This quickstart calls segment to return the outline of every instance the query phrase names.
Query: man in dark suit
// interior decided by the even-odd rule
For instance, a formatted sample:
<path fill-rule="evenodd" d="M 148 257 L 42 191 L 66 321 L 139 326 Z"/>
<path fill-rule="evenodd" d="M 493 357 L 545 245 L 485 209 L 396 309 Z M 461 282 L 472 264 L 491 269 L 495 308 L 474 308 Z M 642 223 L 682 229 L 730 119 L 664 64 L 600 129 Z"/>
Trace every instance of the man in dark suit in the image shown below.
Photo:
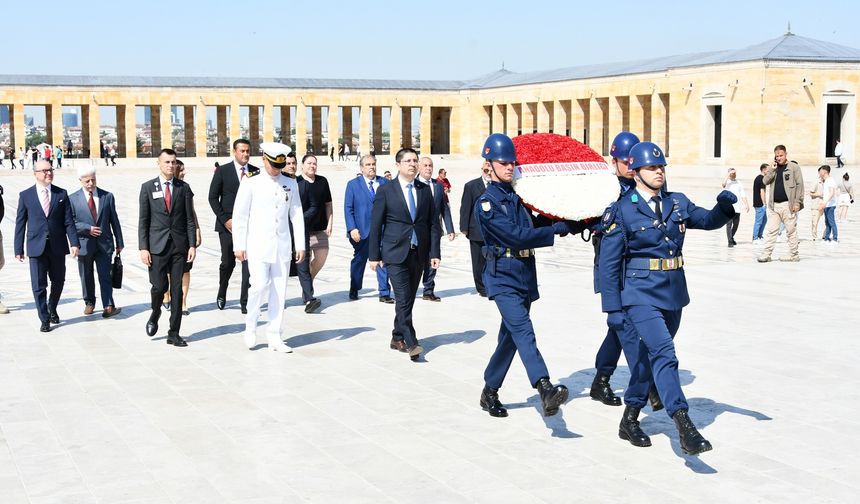
<path fill-rule="evenodd" d="M 181 304 L 182 300 L 181 282 L 186 262 L 192 262 L 196 255 L 196 226 L 193 208 L 193 193 L 188 185 L 173 176 L 176 163 L 176 153 L 171 149 L 162 149 L 158 157 L 159 176 L 144 183 L 141 187 L 139 198 L 139 245 L 141 260 L 149 269 L 152 313 L 146 325 L 146 333 L 151 337 L 157 332 L 163 297 L 168 288 L 168 272 L 170 276 L 169 286 L 171 301 L 170 326 L 166 343 L 183 348 L 188 345 L 179 334 L 182 314 Z"/>
<path fill-rule="evenodd" d="M 480 228 L 474 213 L 475 203 L 484 192 L 489 181 L 487 171 L 483 170 L 481 177 L 471 180 L 465 184 L 461 201 L 459 229 L 469 241 L 474 284 L 479 295 L 485 297 L 487 296 L 482 276 L 485 262 L 481 249 L 484 244 Z"/>
<path fill-rule="evenodd" d="M 233 246 L 232 225 L 232 216 L 235 199 L 242 180 L 260 173 L 260 169 L 249 164 L 250 154 L 250 142 L 245 139 L 238 139 L 233 142 L 233 161 L 216 167 L 210 186 L 208 196 L 209 204 L 216 216 L 215 229 L 219 235 L 221 254 L 221 263 L 219 269 L 219 287 L 216 299 L 217 307 L 221 310 L 225 308 L 228 284 L 236 264 Z M 243 314 L 247 312 L 246 306 L 248 297 L 249 279 L 249 272 L 247 262 L 242 260 L 242 279 L 240 297 L 240 307 Z"/>
<path fill-rule="evenodd" d="M 5 264 L 5 259 L 3 242 L 3 238 L 2 229 L 0 229 L 0 269 L 1 271 Z M 0 223 L 2 223 L 5 213 L 5 208 L 3 200 L 3 188 L 0 184 Z M 0 314 L 8 314 L 9 312 L 8 308 L 0 300 Z M 14 148 L 10 150 L 14 153 Z M 13 169 L 15 169 L 13 161 Z"/>
<path fill-rule="evenodd" d="M 95 168 L 92 164 L 83 164 L 77 171 L 82 188 L 69 196 L 73 215 L 81 247 L 78 257 L 78 267 L 85 305 L 84 314 L 89 315 L 94 312 L 95 297 L 94 269 L 98 271 L 99 284 L 103 308 L 102 317 L 108 318 L 119 313 L 122 309 L 116 307 L 112 295 L 111 260 L 115 249 L 119 255 L 124 247 L 124 243 L 118 215 L 113 194 L 97 187 Z M 116 241 L 116 250 L 114 246 L 114 236 Z"/>
<path fill-rule="evenodd" d="M 65 277 L 65 256 L 70 253 L 69 242 L 71 246 L 71 255 L 76 258 L 80 247 L 66 191 L 53 185 L 54 172 L 49 161 L 42 160 L 34 164 L 35 185 L 21 192 L 17 212 L 14 245 L 16 258 L 23 263 L 25 234 L 27 239 L 27 253 L 29 257 L 31 284 L 38 313 L 41 323 L 40 332 L 50 332 L 50 323 L 59 324 L 57 306 L 63 289 Z M 46 296 L 49 277 L 51 282 L 50 296 Z"/>
<path fill-rule="evenodd" d="M 349 300 L 358 300 L 358 291 L 362 288 L 364 272 L 367 264 L 369 253 L 369 236 L 371 221 L 371 212 L 376 195 L 382 185 L 388 182 L 385 178 L 376 176 L 376 158 L 370 155 L 364 155 L 360 161 L 361 176 L 354 178 L 348 182 L 345 190 L 344 207 L 345 221 L 348 239 L 354 250 L 354 254 L 350 266 L 350 277 Z M 378 293 L 380 302 L 393 304 L 394 300 L 390 297 L 390 292 L 387 268 L 383 265 L 379 265 L 376 270 L 378 285 Z"/>
<path fill-rule="evenodd" d="M 427 157 L 422 157 L 419 162 L 419 172 L 417 180 L 427 185 L 431 190 L 434 206 L 434 219 L 439 220 L 444 223 L 444 227 L 447 232 L 448 241 L 455 240 L 455 233 L 451 215 L 450 207 L 446 198 L 443 185 L 433 177 L 433 162 L 431 158 Z M 436 269 L 431 266 L 428 260 L 424 265 L 424 269 L 422 277 L 423 287 L 424 285 L 422 299 L 437 302 L 441 301 L 440 297 L 435 295 L 435 281 Z"/>
<path fill-rule="evenodd" d="M 373 204 L 369 239 L 369 262 L 374 272 L 382 261 L 387 267 L 396 299 L 394 327 L 389 348 L 408 353 L 413 362 L 417 360 L 424 349 L 419 345 L 412 321 L 412 311 L 424 264 L 429 260 L 433 268 L 439 268 L 441 228 L 435 213 L 430 187 L 415 180 L 418 170 L 418 156 L 416 151 L 410 148 L 403 148 L 398 151 L 395 157 L 398 175 L 393 182 L 380 187 Z"/>

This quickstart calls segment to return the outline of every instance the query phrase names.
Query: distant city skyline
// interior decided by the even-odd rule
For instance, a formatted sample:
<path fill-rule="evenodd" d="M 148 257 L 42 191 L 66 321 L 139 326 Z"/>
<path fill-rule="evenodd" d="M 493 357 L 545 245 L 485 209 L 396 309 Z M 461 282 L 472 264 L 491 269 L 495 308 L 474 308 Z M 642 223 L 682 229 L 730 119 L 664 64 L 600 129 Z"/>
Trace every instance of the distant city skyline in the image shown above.
<path fill-rule="evenodd" d="M 827 0 L 814 3 L 775 1 L 754 2 L 731 0 L 716 5 L 684 4 L 663 0 L 644 3 L 622 0 L 607 4 L 584 5 L 578 2 L 542 2 L 531 5 L 505 0 L 490 2 L 459 2 L 439 0 L 429 8 L 371 0 L 362 3 L 329 1 L 322 10 L 318 2 L 277 2 L 273 0 L 249 0 L 242 3 L 152 0 L 144 4 L 128 4 L 95 0 L 72 3 L 46 0 L 38 8 L 65 29 L 53 36 L 37 37 L 27 20 L 34 14 L 32 4 L 11 1 L 4 5 L 4 19 L 21 21 L 4 24 L 4 34 L 11 40 L 26 41 L 27 51 L 8 51 L 1 72 L 11 74 L 174 76 L 467 80 L 505 67 L 520 72 L 643 59 L 678 54 L 741 48 L 781 36 L 789 28 L 799 35 L 860 49 L 860 32 L 856 28 L 860 5 Z M 141 8 L 153 14 L 142 18 Z"/>

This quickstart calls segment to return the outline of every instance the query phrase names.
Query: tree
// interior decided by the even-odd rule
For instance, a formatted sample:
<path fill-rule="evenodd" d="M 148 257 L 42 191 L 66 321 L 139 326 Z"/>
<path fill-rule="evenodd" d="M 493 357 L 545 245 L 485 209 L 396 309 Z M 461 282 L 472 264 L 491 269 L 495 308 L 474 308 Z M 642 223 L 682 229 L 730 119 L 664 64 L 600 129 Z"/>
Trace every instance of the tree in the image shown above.
<path fill-rule="evenodd" d="M 47 136 L 45 133 L 37 131 L 33 131 L 26 136 L 26 145 L 31 146 L 35 146 L 42 143 L 47 143 Z"/>

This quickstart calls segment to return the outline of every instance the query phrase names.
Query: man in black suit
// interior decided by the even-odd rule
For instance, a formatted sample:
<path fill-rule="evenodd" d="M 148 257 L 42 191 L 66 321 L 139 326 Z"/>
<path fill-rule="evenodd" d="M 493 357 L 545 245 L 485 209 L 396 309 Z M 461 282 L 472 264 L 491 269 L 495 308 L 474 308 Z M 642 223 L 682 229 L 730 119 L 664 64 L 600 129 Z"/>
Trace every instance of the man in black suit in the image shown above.
<path fill-rule="evenodd" d="M 432 268 L 438 268 L 440 261 L 441 225 L 436 215 L 430 189 L 427 185 L 415 180 L 418 172 L 418 156 L 416 151 L 410 148 L 402 148 L 395 155 L 398 177 L 391 182 L 380 186 L 373 203 L 369 241 L 369 263 L 374 272 L 381 262 L 387 265 L 390 280 L 395 293 L 395 317 L 390 348 L 408 353 L 412 360 L 416 361 L 424 350 L 419 344 L 412 322 L 412 310 L 425 263 L 429 260 Z"/>
<path fill-rule="evenodd" d="M 57 306 L 63 289 L 65 277 L 65 256 L 70 253 L 69 243 L 71 243 L 71 255 L 76 258 L 79 248 L 79 241 L 77 235 L 67 192 L 63 189 L 53 185 L 54 171 L 48 161 L 42 160 L 34 163 L 35 185 L 21 192 L 17 211 L 14 244 L 15 257 L 23 263 L 25 235 L 29 259 L 31 283 L 36 306 L 41 323 L 40 332 L 50 332 L 50 323 L 56 324 L 60 322 L 57 312 Z M 51 282 L 50 296 L 47 295 L 48 281 L 49 277 Z"/>
<path fill-rule="evenodd" d="M 475 203 L 484 192 L 489 181 L 488 174 L 485 169 L 481 177 L 471 180 L 465 184 L 461 202 L 459 228 L 469 241 L 474 284 L 479 295 L 485 297 L 487 296 L 482 276 L 485 262 L 481 249 L 484 244 L 480 228 L 474 213 Z"/>
<path fill-rule="evenodd" d="M 210 186 L 208 196 L 209 204 L 216 216 L 215 229 L 219 235 L 221 254 L 221 263 L 219 269 L 219 287 L 216 299 L 217 307 L 221 310 L 225 308 L 228 284 L 236 264 L 233 246 L 232 225 L 232 216 L 235 199 L 241 182 L 246 178 L 254 176 L 260 173 L 260 169 L 249 164 L 250 154 L 250 142 L 245 139 L 238 139 L 233 142 L 233 161 L 216 167 Z M 240 297 L 240 307 L 243 314 L 247 313 L 247 305 L 249 282 L 249 273 L 247 261 L 242 261 L 242 279 Z"/>
<path fill-rule="evenodd" d="M 151 286 L 151 315 L 146 325 L 146 333 L 152 337 L 157 331 L 163 297 L 169 286 L 171 301 L 170 327 L 168 332 L 167 343 L 179 347 L 184 347 L 188 345 L 179 334 L 182 314 L 181 304 L 182 300 L 181 282 L 186 262 L 192 262 L 196 255 L 196 226 L 193 208 L 193 193 L 188 185 L 173 176 L 176 163 L 176 152 L 171 149 L 162 149 L 158 156 L 159 176 L 144 183 L 141 187 L 139 198 L 139 245 L 141 261 L 148 267 Z M 168 272 L 171 278 L 168 287 Z"/>
<path fill-rule="evenodd" d="M 434 206 L 434 219 L 442 222 L 447 233 L 448 240 L 451 241 L 455 239 L 455 233 L 450 208 L 445 196 L 443 185 L 433 177 L 433 170 L 434 168 L 432 159 L 428 157 L 422 157 L 419 162 L 419 172 L 417 180 L 427 185 L 431 190 Z M 441 298 L 435 295 L 435 281 L 436 269 L 432 267 L 428 260 L 424 265 L 424 269 L 422 277 L 423 287 L 422 299 L 436 302 L 440 302 Z"/>

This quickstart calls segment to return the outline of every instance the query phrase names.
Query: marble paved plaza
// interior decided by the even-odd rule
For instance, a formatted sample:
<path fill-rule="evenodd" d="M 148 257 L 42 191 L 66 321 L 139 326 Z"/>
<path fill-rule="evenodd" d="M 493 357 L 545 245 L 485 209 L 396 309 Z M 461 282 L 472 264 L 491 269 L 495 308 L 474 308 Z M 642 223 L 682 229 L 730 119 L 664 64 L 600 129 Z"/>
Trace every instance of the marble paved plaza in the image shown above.
<path fill-rule="evenodd" d="M 190 160 L 188 180 L 195 191 L 204 242 L 192 272 L 190 310 L 181 327 L 190 345 L 182 350 L 165 344 L 166 327 L 153 339 L 145 335 L 150 285 L 137 253 L 137 196 L 140 184 L 158 173 L 153 159 L 99 171 L 99 186 L 116 194 L 127 245 L 125 284 L 114 296 L 123 314 L 108 320 L 84 315 L 76 264 L 69 258 L 59 326 L 47 334 L 39 333 L 26 264 L 13 258 L 12 243 L 17 192 L 33 183 L 32 175 L 0 170 L 0 183 L 5 187 L 6 217 L 1 224 L 7 264 L 0 274 L 0 292 L 12 313 L 0 316 L 0 504 L 76 503 L 507 502 L 857 502 L 860 485 L 860 392 L 858 388 L 860 243 L 860 216 L 853 207 L 849 224 L 840 224 L 841 243 L 831 246 L 810 241 L 809 211 L 800 213 L 801 263 L 755 263 L 758 246 L 751 244 L 752 213 L 742 215 L 737 248 L 726 248 L 724 232 L 689 231 L 684 254 L 692 300 L 676 339 L 682 379 L 692 418 L 715 448 L 699 457 L 683 456 L 672 421 L 664 412 L 643 411 L 642 427 L 652 438 L 652 448 L 636 448 L 617 437 L 622 408 L 601 405 L 588 397 L 596 351 L 605 333 L 605 319 L 591 285 L 592 246 L 572 236 L 537 254 L 541 297 L 532 310 L 538 341 L 554 380 L 569 386 L 572 397 L 557 416 L 544 419 L 519 359 L 515 359 L 500 396 L 511 412 L 507 419 L 491 418 L 478 407 L 484 366 L 493 348 L 500 319 L 494 304 L 472 292 L 468 245 L 462 236 L 444 245 L 436 292 L 443 302 L 415 301 L 415 324 L 426 354 L 418 364 L 388 349 L 394 306 L 378 303 L 375 290 L 364 289 L 358 301 L 348 301 L 348 264 L 352 251 L 346 240 L 342 211 L 343 189 L 358 165 L 322 163 L 319 173 L 328 177 L 334 193 L 335 222 L 331 254 L 315 285 L 323 304 L 319 314 L 304 314 L 297 282 L 291 279 L 283 330 L 293 354 L 269 352 L 260 329 L 260 345 L 252 352 L 242 345 L 243 318 L 238 307 L 238 274 L 234 276 L 226 311 L 215 309 L 219 249 L 206 197 L 212 159 Z M 721 177 L 687 177 L 680 168 L 670 172 L 671 185 L 704 206 L 712 206 Z M 449 170 L 456 213 L 464 183 L 478 174 L 478 161 L 436 161 Z M 72 170 L 63 169 L 54 183 L 71 191 L 79 186 Z M 629 377 L 623 358 L 612 382 L 620 393 Z M 787 244 L 778 242 L 774 257 L 785 254 Z M 752 179 L 742 172 L 743 183 L 749 192 Z M 364 286 L 376 286 L 368 269 Z M 390 159 L 383 159 L 381 169 L 394 169 Z"/>

